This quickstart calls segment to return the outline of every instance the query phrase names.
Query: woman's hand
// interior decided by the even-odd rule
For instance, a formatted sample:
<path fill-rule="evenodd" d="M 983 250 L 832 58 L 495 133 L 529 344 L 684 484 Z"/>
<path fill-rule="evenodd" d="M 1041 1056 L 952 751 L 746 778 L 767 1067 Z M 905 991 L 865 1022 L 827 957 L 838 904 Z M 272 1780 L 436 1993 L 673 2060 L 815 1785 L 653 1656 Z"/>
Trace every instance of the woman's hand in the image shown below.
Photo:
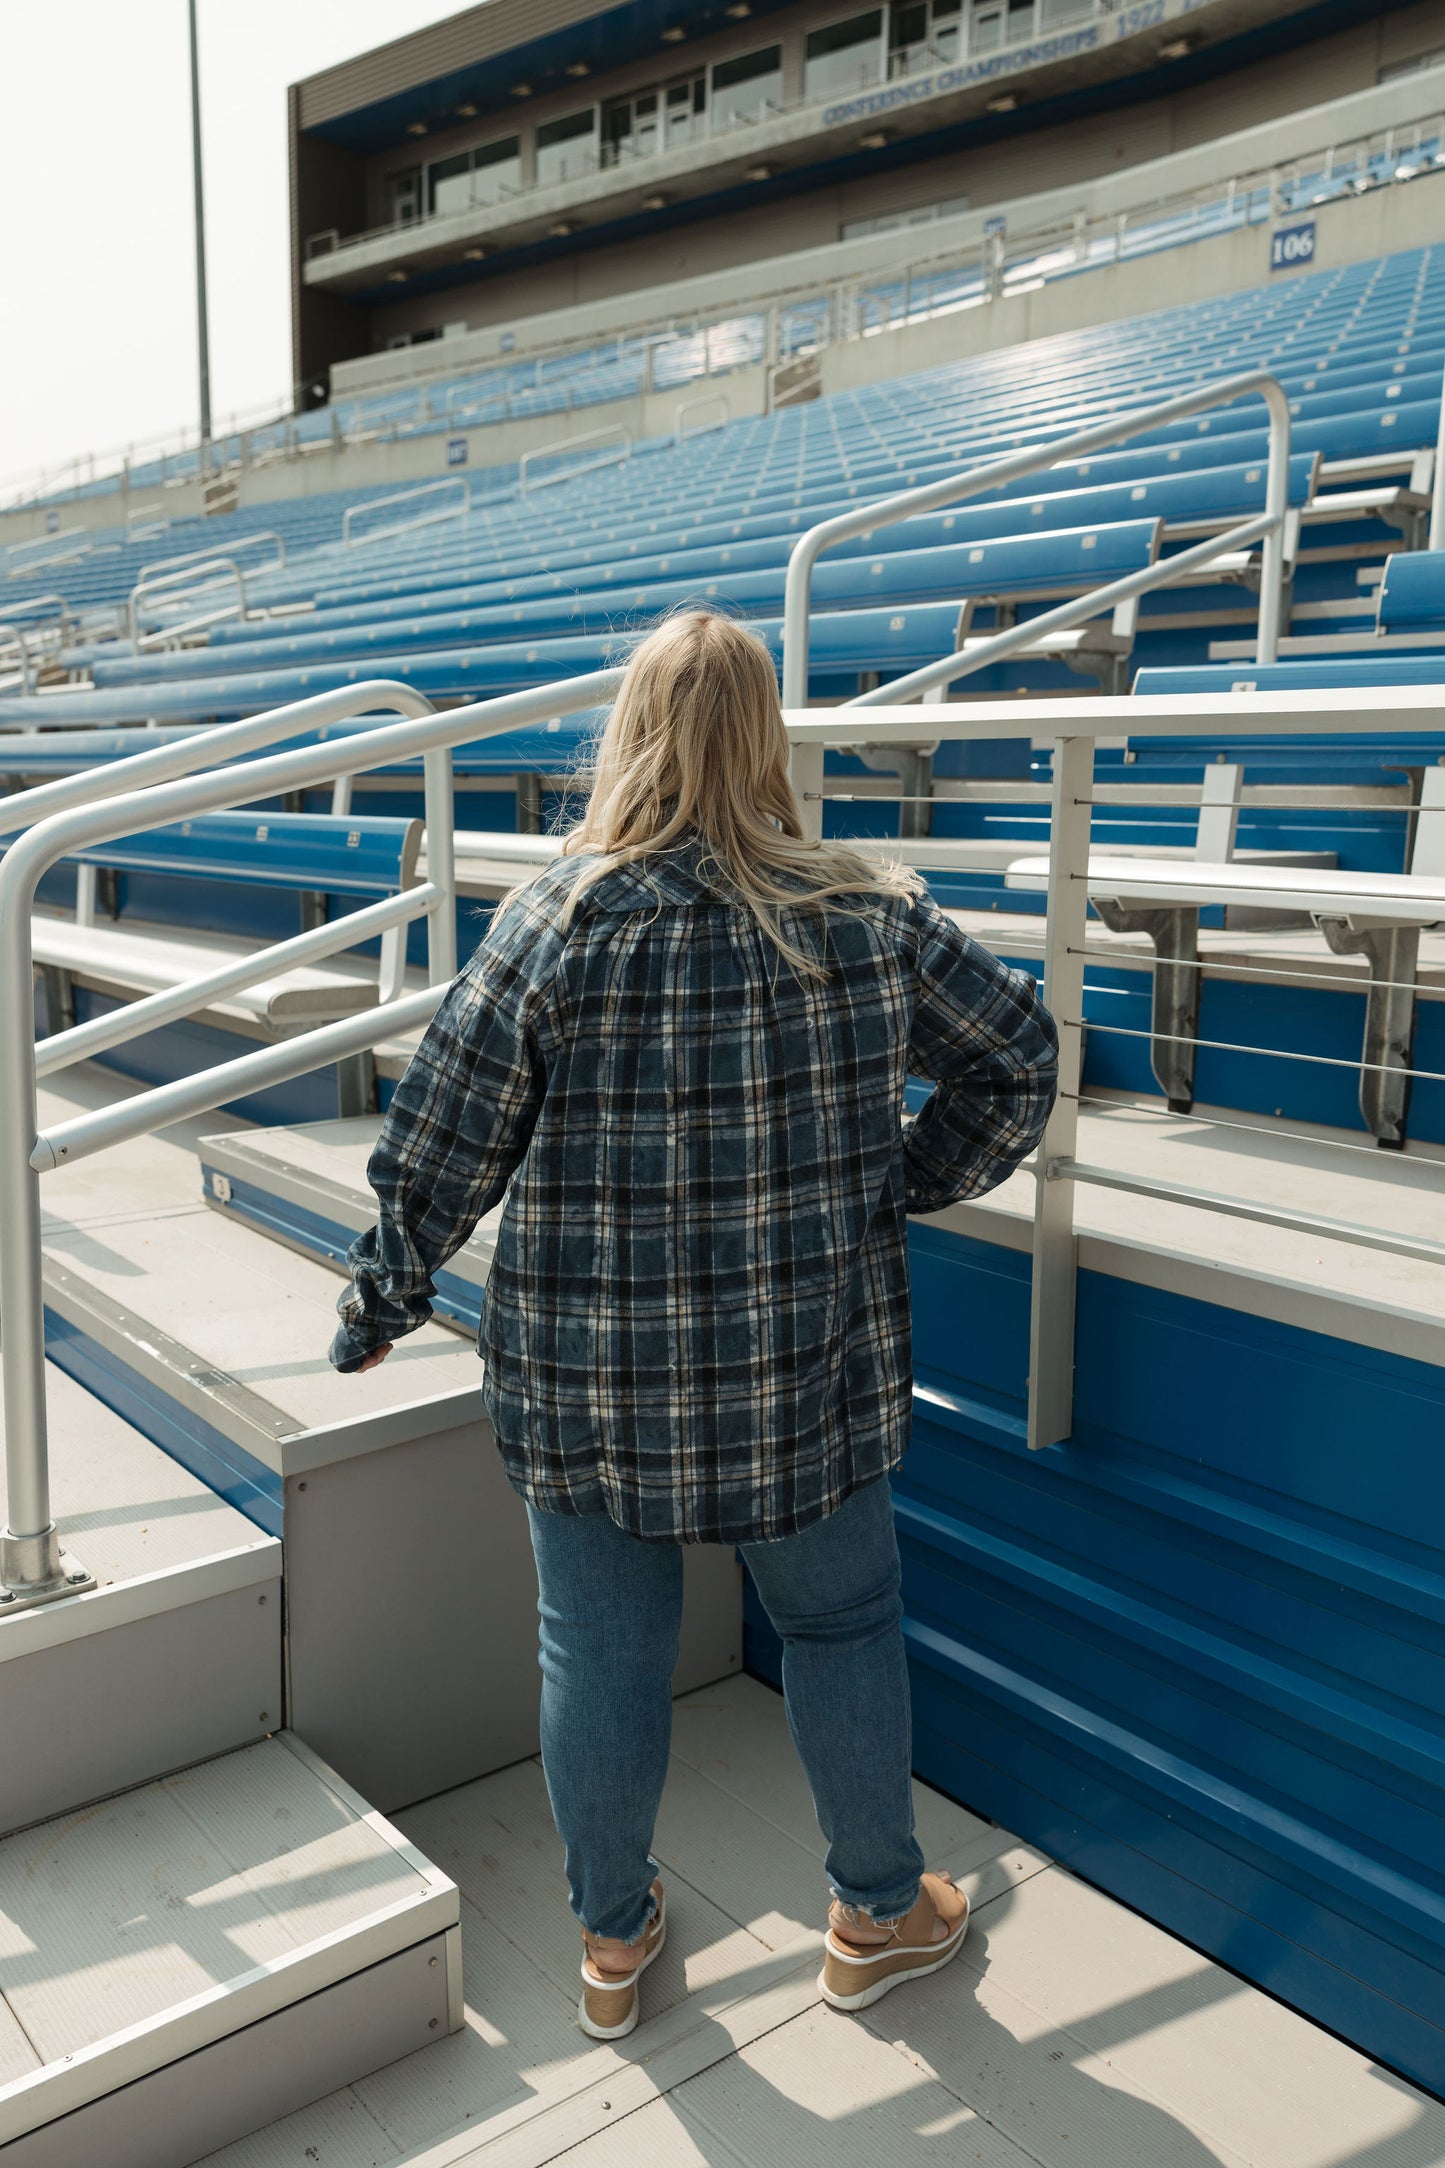
<path fill-rule="evenodd" d="M 378 1366 L 383 1362 L 392 1350 L 392 1343 L 386 1343 L 371 1351 L 361 1362 L 355 1374 L 361 1374 Z"/>

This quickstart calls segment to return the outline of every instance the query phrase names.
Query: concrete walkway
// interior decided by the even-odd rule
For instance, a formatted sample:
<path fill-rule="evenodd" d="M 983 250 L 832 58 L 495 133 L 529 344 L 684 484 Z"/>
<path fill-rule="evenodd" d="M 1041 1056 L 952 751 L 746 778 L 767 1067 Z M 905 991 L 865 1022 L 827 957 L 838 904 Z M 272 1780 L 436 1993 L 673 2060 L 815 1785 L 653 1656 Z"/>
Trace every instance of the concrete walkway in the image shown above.
<path fill-rule="evenodd" d="M 1445 2163 L 1445 2108 L 1026 1847 L 923 1786 L 917 1787 L 920 1837 L 932 1862 L 952 1868 L 976 1906 L 961 1958 L 936 1980 L 900 1989 L 859 2017 L 829 2012 L 815 1987 L 826 1897 L 820 1838 L 777 1695 L 739 1677 L 680 1701 L 657 1846 L 669 1887 L 670 1944 L 644 1981 L 644 2023 L 620 2048 L 589 2044 L 575 2024 L 579 1950 L 540 1766 L 528 1760 L 395 1817 L 463 1892 L 467 2029 L 211 2157 L 206 2168 L 455 2168 L 471 2162 L 502 2168 L 811 2168 L 1217 2168 L 1438 2168 Z"/>

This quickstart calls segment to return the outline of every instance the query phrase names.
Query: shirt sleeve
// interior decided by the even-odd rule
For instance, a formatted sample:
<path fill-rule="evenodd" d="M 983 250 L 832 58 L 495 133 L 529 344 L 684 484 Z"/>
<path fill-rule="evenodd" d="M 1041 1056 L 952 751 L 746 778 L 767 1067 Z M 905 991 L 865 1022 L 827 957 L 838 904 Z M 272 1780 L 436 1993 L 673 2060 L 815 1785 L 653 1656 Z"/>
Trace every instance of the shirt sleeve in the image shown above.
<path fill-rule="evenodd" d="M 354 1241 L 346 1258 L 352 1284 L 336 1305 L 342 1321 L 330 1349 L 330 1361 L 339 1371 L 354 1372 L 368 1353 L 418 1328 L 430 1317 L 435 1273 L 466 1241 L 484 1214 L 500 1201 L 528 1146 L 546 1088 L 546 1057 L 539 1033 L 553 974 L 545 969 L 550 941 L 519 898 L 498 919 L 444 998 L 394 1093 L 366 1172 L 379 1204 L 377 1225 Z"/>
<path fill-rule="evenodd" d="M 904 1152 L 907 1209 L 928 1213 L 995 1188 L 1039 1140 L 1057 1094 L 1058 1035 L 1031 976 L 1008 967 L 958 929 L 927 896 L 918 902 L 917 997 L 909 1048 L 909 1070 L 936 1086 L 905 1137 Z"/>

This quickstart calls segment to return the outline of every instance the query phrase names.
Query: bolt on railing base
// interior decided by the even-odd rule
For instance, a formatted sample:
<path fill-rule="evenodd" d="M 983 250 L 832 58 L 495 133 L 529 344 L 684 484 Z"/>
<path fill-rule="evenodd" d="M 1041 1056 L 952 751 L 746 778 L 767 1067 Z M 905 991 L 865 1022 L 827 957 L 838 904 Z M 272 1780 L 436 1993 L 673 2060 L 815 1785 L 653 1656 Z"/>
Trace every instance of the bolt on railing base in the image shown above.
<path fill-rule="evenodd" d="M 19 1536 L 8 1530 L 0 1534 L 0 1621 L 33 1607 L 96 1588 L 96 1579 L 73 1554 L 62 1547 L 55 1524 L 37 1535 Z"/>

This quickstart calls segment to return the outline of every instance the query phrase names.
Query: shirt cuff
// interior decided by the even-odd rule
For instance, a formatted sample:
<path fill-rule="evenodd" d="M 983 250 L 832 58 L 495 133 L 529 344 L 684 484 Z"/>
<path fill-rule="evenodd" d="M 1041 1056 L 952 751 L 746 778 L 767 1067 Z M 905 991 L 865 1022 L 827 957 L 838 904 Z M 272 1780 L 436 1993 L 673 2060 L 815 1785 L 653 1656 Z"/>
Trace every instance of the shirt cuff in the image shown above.
<path fill-rule="evenodd" d="M 359 1370 L 363 1361 L 382 1342 L 373 1340 L 344 1324 L 338 1327 L 329 1351 L 329 1362 L 341 1374 L 353 1374 Z"/>

